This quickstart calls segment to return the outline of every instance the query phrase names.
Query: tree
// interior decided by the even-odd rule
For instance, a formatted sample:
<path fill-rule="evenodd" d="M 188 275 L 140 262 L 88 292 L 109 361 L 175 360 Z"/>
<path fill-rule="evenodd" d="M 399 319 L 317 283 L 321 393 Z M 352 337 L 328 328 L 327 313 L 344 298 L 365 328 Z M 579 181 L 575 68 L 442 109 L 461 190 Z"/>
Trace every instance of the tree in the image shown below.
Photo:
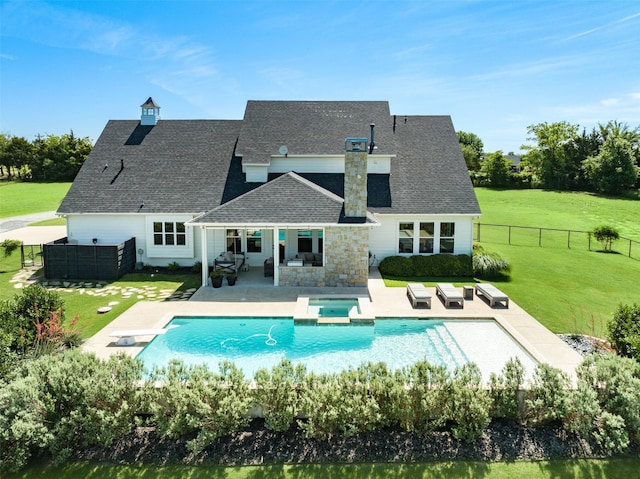
<path fill-rule="evenodd" d="M 49 135 L 45 137 L 38 137 L 34 142 L 35 151 L 31 167 L 33 179 L 43 181 L 73 181 L 76 175 L 92 149 L 92 146 L 88 137 L 82 138 L 77 138 L 72 131 L 70 133 L 60 136 Z"/>
<path fill-rule="evenodd" d="M 510 169 L 510 161 L 504 156 L 502 151 L 499 150 L 487 156 L 487 157 L 482 164 L 481 171 L 487 174 L 487 178 L 491 187 L 502 187 L 507 185 Z"/>
<path fill-rule="evenodd" d="M 592 233 L 596 239 L 601 242 L 602 247 L 602 251 L 607 252 L 611 252 L 612 242 L 619 239 L 619 232 L 614 228 L 606 225 L 595 228 Z"/>
<path fill-rule="evenodd" d="M 575 137 L 573 141 L 567 144 L 565 149 L 567 158 L 567 171 L 569 175 L 569 189 L 580 190 L 588 190 L 592 189 L 586 177 L 583 163 L 586 158 L 597 155 L 602 145 L 603 141 L 599 132 L 594 128 L 588 135 L 585 128 L 582 133 Z"/>
<path fill-rule="evenodd" d="M 476 135 L 474 133 L 459 131 L 457 134 L 459 143 L 468 168 L 470 170 L 476 171 L 480 169 L 481 162 L 484 156 L 482 140 Z"/>
<path fill-rule="evenodd" d="M 588 180 L 594 189 L 602 193 L 611 194 L 619 193 L 633 187 L 638 179 L 639 170 L 635 163 L 633 151 L 629 141 L 623 138 L 613 136 L 609 136 L 602 146 L 598 155 L 588 157 L 583 163 L 583 169 Z"/>
<path fill-rule="evenodd" d="M 33 145 L 23 137 L 10 137 L 7 142 L 5 137 L 5 142 L 2 149 L 0 152 L 0 162 L 7 170 L 8 179 L 12 177 L 11 169 L 17 170 L 16 174 L 20 179 L 25 175 L 20 171 L 24 167 L 28 167 L 33 158 Z"/>
<path fill-rule="evenodd" d="M 570 169 L 567 164 L 567 157 L 566 148 L 576 137 L 579 125 L 574 125 L 564 121 L 552 123 L 541 123 L 528 126 L 527 132 L 530 136 L 527 141 L 536 141 L 537 146 L 524 145 L 520 148 L 526 151 L 538 150 L 536 154 L 531 155 L 531 159 L 537 160 L 529 163 L 539 177 L 544 187 L 561 190 L 568 188 L 570 181 Z"/>

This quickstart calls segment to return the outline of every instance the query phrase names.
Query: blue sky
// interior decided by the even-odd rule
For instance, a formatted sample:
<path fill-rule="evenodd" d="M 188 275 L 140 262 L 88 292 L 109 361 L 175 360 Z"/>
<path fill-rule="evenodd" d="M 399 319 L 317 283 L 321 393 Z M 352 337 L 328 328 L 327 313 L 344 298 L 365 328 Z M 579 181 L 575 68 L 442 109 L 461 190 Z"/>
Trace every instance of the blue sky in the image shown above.
<path fill-rule="evenodd" d="M 38 134 L 74 134 L 96 140 L 108 119 L 139 119 L 140 105 L 151 95 L 160 106 L 164 119 L 241 119 L 247 100 L 389 100 L 392 114 L 450 114 L 456 129 L 479 134 L 487 151 L 517 151 L 527 138 L 527 125 L 565 120 L 588 129 L 612 119 L 640 126 L 640 3 L 636 1 L 402 1 L 370 0 L 298 1 L 70 1 L 0 0 L 0 132 L 32 139 Z"/>

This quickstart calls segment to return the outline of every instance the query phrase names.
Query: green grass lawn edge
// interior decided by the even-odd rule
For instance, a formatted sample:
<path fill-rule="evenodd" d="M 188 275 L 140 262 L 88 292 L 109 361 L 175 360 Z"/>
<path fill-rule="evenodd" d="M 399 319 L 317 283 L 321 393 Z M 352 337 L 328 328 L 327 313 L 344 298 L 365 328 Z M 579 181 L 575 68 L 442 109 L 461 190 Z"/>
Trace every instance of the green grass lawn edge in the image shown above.
<path fill-rule="evenodd" d="M 218 466 L 181 466 L 117 465 L 89 462 L 78 462 L 57 466 L 41 463 L 32 464 L 20 472 L 7 474 L 5 479 L 24 479 L 28 478 L 51 479 L 69 479 L 88 476 L 93 479 L 129 478 L 134 479 L 175 479 L 187 477 L 191 479 L 210 478 L 241 479 L 295 478 L 312 477 L 363 479 L 392 478 L 404 479 L 425 478 L 472 478 L 503 479 L 517 477 L 521 479 L 533 478 L 540 479 L 565 477 L 594 479 L 620 477 L 636 477 L 640 466 L 640 458 L 615 458 L 611 459 L 583 459 L 499 462 L 461 461 L 444 461 L 403 464 L 387 463 L 279 465 L 226 467 Z"/>

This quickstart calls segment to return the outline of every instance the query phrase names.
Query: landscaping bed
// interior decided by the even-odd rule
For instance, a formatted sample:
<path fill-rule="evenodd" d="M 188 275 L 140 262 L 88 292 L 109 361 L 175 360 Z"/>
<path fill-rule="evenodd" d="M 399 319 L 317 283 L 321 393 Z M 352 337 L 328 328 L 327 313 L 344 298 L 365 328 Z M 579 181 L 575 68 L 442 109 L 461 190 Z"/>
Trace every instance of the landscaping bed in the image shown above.
<path fill-rule="evenodd" d="M 282 433 L 266 430 L 261 420 L 254 420 L 247 429 L 216 441 L 199 454 L 193 454 L 186 448 L 186 440 L 171 440 L 156 434 L 153 428 L 142 428 L 116 442 L 111 448 L 92 447 L 79 451 L 74 459 L 124 464 L 144 463 L 158 465 L 181 464 L 240 465 L 326 463 L 398 462 L 405 463 L 438 460 L 504 461 L 602 457 L 597 447 L 558 427 L 545 427 L 529 428 L 502 421 L 493 421 L 479 438 L 468 443 L 455 439 L 450 432 L 440 432 L 424 435 L 389 429 L 348 437 L 336 437 L 327 441 L 305 438 L 303 432 L 297 429 Z M 630 450 L 629 454 L 637 457 L 639 450 Z"/>

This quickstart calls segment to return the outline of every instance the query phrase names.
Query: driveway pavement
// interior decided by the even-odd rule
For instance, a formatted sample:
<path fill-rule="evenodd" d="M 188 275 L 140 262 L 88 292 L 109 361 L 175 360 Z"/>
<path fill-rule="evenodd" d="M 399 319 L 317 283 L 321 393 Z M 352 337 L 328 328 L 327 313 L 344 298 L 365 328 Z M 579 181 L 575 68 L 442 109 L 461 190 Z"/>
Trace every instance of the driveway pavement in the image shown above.
<path fill-rule="evenodd" d="M 56 218 L 55 211 L 50 211 L 34 214 L 0 219 L 0 242 L 8 239 L 12 239 L 21 241 L 27 245 L 32 245 L 43 244 L 66 236 L 66 226 L 26 226 L 35 222 Z"/>

